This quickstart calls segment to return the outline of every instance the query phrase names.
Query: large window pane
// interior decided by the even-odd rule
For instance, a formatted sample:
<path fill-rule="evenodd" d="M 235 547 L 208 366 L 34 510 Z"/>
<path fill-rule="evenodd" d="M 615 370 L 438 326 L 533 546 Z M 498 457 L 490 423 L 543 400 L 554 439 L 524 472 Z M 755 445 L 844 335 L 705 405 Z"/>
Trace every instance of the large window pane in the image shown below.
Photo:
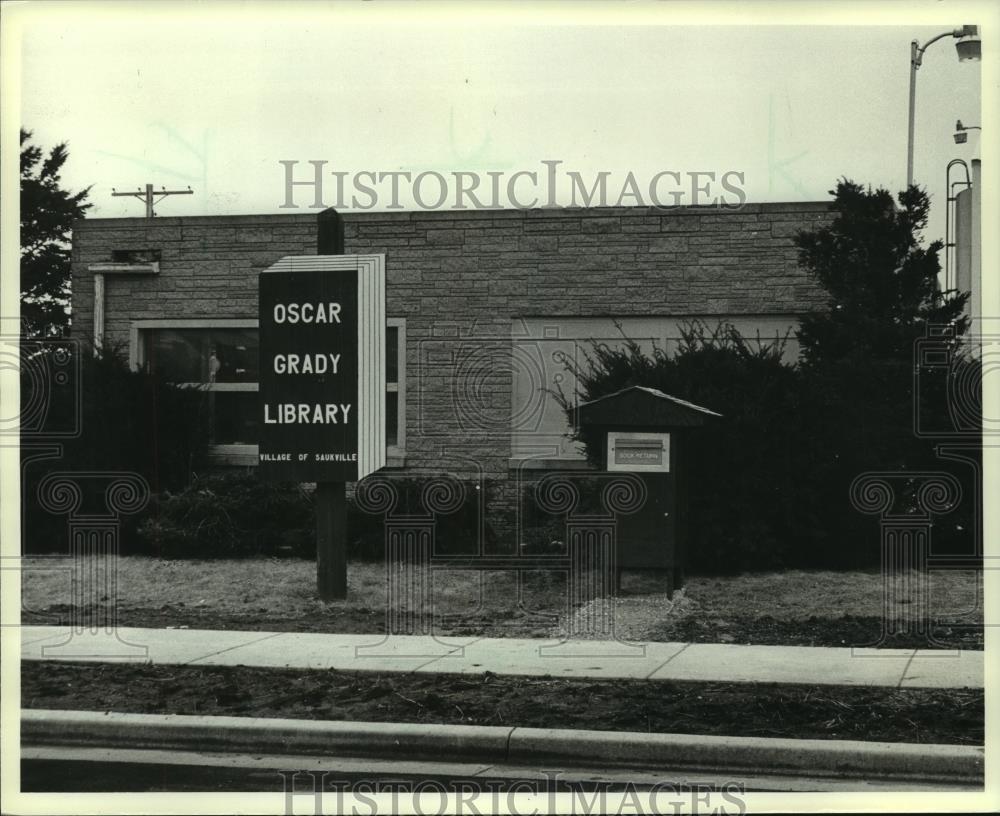
<path fill-rule="evenodd" d="M 146 336 L 146 358 L 151 370 L 174 382 L 227 383 L 258 382 L 258 342 L 256 329 L 226 329 L 151 329 Z"/>
<path fill-rule="evenodd" d="M 259 442 L 260 422 L 257 393 L 253 391 L 229 391 L 226 384 L 257 384 L 259 377 L 259 351 L 258 332 L 256 328 L 206 328 L 156 328 L 142 329 L 142 350 L 145 365 L 171 382 L 213 384 L 218 387 L 205 391 L 211 418 L 212 443 L 218 445 L 255 445 Z M 397 448 L 400 441 L 400 397 L 396 387 L 403 387 L 399 382 L 400 329 L 394 325 L 386 329 L 386 380 L 390 388 L 386 395 L 386 444 Z"/>
<path fill-rule="evenodd" d="M 397 383 L 399 375 L 398 356 L 399 350 L 398 346 L 399 336 L 399 332 L 397 327 L 390 326 L 386 328 L 386 379 L 387 383 Z"/>
<path fill-rule="evenodd" d="M 394 446 L 398 445 L 398 415 L 399 411 L 398 392 L 388 392 L 386 395 L 386 446 Z"/>
<path fill-rule="evenodd" d="M 211 391 L 207 393 L 210 402 L 213 437 L 213 444 L 243 444 L 252 445 L 258 443 L 260 426 L 258 407 L 258 393 L 242 391 Z"/>

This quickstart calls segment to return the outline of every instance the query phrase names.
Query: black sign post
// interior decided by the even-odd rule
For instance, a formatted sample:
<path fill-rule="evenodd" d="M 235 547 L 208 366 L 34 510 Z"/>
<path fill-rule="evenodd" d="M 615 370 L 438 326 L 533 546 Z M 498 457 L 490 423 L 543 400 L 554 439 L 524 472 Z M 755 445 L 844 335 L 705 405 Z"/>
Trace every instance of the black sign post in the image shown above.
<path fill-rule="evenodd" d="M 319 482 L 316 486 L 317 591 L 320 598 L 325 602 L 347 599 L 347 552 L 348 528 L 346 486 L 341 482 Z"/>
<path fill-rule="evenodd" d="M 357 481 L 385 464 L 384 395 L 384 264 L 382 256 L 288 256 L 261 273 L 259 280 L 260 406 L 262 421 L 258 471 L 262 480 L 316 482 L 317 590 L 323 602 L 347 598 L 347 522 L 346 483 Z M 342 250 L 342 238 L 330 245 L 329 227 L 340 228 L 338 218 L 321 221 L 320 249 Z"/>

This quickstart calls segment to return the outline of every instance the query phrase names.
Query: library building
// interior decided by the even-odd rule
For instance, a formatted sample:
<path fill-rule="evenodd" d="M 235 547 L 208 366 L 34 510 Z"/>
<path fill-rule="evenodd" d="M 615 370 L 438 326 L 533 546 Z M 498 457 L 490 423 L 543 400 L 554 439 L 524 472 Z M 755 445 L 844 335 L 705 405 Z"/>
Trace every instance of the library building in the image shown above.
<path fill-rule="evenodd" d="M 627 335 L 645 348 L 676 348 L 683 326 L 701 320 L 710 328 L 726 321 L 754 342 L 782 340 L 789 360 L 798 356 L 793 330 L 802 314 L 825 305 L 824 292 L 797 266 L 796 232 L 830 222 L 829 202 L 748 204 L 735 211 L 711 207 L 562 209 L 384 212 L 94 219 L 78 221 L 73 230 L 73 336 L 107 348 L 127 349 L 131 367 L 146 367 L 177 383 L 197 385 L 211 393 L 211 459 L 219 468 L 259 465 L 257 441 L 264 419 L 259 407 L 258 279 L 261 273 L 286 256 L 325 254 L 323 233 L 337 223 L 345 254 L 385 256 L 385 470 L 387 475 L 416 476 L 443 473 L 500 486 L 492 494 L 500 509 L 512 510 L 518 481 L 552 470 L 589 468 L 581 447 L 570 438 L 568 417 L 553 392 L 575 393 L 571 365 L 582 360 L 593 341 L 619 345 Z M 279 364 L 298 373 L 337 371 L 338 355 L 284 356 Z M 312 322 L 337 320 L 332 308 L 293 315 Z"/>

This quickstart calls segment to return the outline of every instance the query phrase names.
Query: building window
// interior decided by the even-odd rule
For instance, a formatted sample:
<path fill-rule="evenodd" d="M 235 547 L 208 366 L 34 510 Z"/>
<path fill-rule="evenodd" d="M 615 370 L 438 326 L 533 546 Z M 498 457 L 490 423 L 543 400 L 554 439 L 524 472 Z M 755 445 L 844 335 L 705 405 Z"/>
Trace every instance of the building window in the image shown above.
<path fill-rule="evenodd" d="M 157 263 L 161 261 L 162 251 L 159 249 L 128 249 L 124 250 L 112 250 L 112 263 L 139 264 Z"/>
<path fill-rule="evenodd" d="M 139 364 L 168 380 L 182 386 L 203 388 L 207 393 L 210 422 L 210 441 L 213 446 L 255 446 L 259 435 L 259 422 L 257 402 L 258 380 L 258 331 L 255 325 L 176 325 L 142 328 L 139 333 L 140 353 Z"/>
<path fill-rule="evenodd" d="M 256 463 L 260 423 L 258 400 L 258 322 L 254 320 L 177 320 L 173 321 L 135 321 L 132 327 L 131 360 L 133 367 L 144 367 L 179 385 L 202 388 L 206 391 L 211 422 L 210 437 L 216 457 L 235 464 Z M 386 332 L 386 443 L 390 464 L 401 464 L 405 446 L 405 319 L 389 318 Z"/>
<path fill-rule="evenodd" d="M 387 318 L 386 334 L 386 444 L 389 457 L 403 457 L 405 450 L 406 415 L 405 410 L 405 357 L 406 339 L 405 318 Z"/>

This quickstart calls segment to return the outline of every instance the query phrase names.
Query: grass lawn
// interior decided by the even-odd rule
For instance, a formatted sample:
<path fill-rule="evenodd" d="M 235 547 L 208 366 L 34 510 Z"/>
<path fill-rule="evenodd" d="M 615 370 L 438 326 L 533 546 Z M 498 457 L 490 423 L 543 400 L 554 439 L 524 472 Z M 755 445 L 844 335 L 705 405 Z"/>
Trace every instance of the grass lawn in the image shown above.
<path fill-rule="evenodd" d="M 625 639 L 820 645 L 866 645 L 881 632 L 882 578 L 879 572 L 785 571 L 721 577 L 690 577 L 683 591 L 669 601 L 661 580 L 637 572 L 624 575 L 621 595 L 613 604 L 617 634 Z M 385 626 L 386 594 L 384 565 L 356 562 L 349 565 L 349 600 L 325 605 L 316 598 L 314 563 L 297 559 L 165 560 L 136 556 L 119 558 L 117 571 L 119 623 L 136 626 L 351 632 L 382 632 Z M 566 631 L 569 614 L 583 615 L 594 610 L 568 608 L 565 577 L 553 571 L 529 574 L 519 583 L 513 573 L 433 572 L 432 604 L 436 630 L 442 633 L 522 637 L 550 637 Z M 931 616 L 938 621 L 936 636 L 948 645 L 982 648 L 982 585 L 973 571 L 931 572 Z M 70 562 L 67 558 L 24 558 L 22 584 L 23 621 L 27 623 L 67 623 L 73 610 Z M 898 613 L 913 616 L 913 605 L 902 604 Z"/>

